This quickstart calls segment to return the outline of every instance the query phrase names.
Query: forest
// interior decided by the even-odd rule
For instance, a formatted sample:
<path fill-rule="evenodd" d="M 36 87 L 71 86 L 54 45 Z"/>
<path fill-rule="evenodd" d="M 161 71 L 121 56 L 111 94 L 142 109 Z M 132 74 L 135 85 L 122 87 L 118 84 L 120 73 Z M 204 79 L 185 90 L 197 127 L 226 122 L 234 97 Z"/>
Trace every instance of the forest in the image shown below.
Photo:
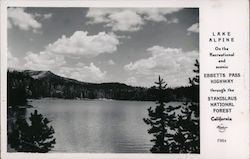
<path fill-rule="evenodd" d="M 8 70 L 7 74 L 8 82 L 7 86 L 8 98 L 8 105 L 22 105 L 26 103 L 26 99 L 33 99 L 46 98 L 50 97 L 52 98 L 75 99 L 102 99 L 125 100 L 148 101 L 155 101 L 157 97 L 156 96 L 156 90 L 157 90 L 155 86 L 150 87 L 150 88 L 130 86 L 122 83 L 90 83 L 82 82 L 72 79 L 62 77 L 55 74 L 49 71 L 34 71 L 28 70 L 22 71 Z M 164 97 L 165 101 L 198 101 L 197 86 L 191 85 L 190 86 L 174 88 L 167 88 L 164 92 Z M 41 74 L 44 75 L 40 77 L 36 76 Z"/>

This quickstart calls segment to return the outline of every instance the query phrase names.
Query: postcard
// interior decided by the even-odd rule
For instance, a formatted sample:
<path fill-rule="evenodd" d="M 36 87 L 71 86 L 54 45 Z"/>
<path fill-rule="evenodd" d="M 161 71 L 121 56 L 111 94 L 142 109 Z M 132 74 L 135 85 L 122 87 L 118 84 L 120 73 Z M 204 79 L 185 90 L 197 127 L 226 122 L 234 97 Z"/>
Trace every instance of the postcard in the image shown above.
<path fill-rule="evenodd" d="M 248 159 L 249 155 L 249 2 L 245 0 L 233 0 L 229 1 L 221 0 L 213 1 L 205 0 L 201 1 L 191 0 L 154 1 L 150 0 L 126 1 L 83 1 L 52 0 L 48 1 L 36 0 L 6 0 L 1 2 L 1 158 L 5 159 L 28 158 L 36 159 L 49 158 L 56 158 L 67 159 L 71 158 L 106 159 L 150 159 L 154 158 L 165 159 Z"/>

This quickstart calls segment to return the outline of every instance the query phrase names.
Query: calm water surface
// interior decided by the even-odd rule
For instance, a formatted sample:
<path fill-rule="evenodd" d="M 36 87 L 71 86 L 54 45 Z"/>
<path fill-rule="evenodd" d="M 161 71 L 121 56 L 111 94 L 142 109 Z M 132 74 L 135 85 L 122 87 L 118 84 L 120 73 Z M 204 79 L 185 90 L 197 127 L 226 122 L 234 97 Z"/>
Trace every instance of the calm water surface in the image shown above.
<path fill-rule="evenodd" d="M 154 102 L 124 101 L 114 101 L 92 100 L 75 100 L 53 99 L 43 99 L 39 100 L 33 100 L 29 103 L 35 107 L 27 109 L 27 117 L 36 109 L 42 114 L 52 121 L 51 124 L 55 130 L 56 145 L 52 152 L 74 152 L 107 153 L 148 153 L 152 145 L 150 142 L 151 137 L 147 132 L 148 126 L 143 122 L 143 118 L 147 116 L 147 108 L 155 105 Z"/>

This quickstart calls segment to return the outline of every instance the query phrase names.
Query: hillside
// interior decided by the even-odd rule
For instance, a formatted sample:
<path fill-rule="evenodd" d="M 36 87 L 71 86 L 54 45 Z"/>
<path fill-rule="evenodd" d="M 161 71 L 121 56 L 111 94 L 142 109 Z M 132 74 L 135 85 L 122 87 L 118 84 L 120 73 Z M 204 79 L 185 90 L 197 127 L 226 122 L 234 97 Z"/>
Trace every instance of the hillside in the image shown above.
<path fill-rule="evenodd" d="M 103 98 L 121 100 L 127 100 L 150 101 L 154 101 L 156 98 L 157 90 L 153 87 L 149 88 L 137 87 L 130 86 L 122 83 L 88 83 L 75 80 L 59 76 L 55 74 L 50 71 L 35 71 L 31 70 L 19 71 L 11 70 L 13 71 L 8 71 L 8 99 L 12 99 L 12 96 L 17 96 L 18 92 L 25 92 L 27 98 L 38 98 L 51 97 L 69 99 L 98 99 Z M 166 101 L 179 101 L 194 100 L 197 98 L 197 94 L 192 93 L 198 88 L 188 87 L 183 87 L 172 89 L 167 89 L 165 93 Z M 20 97 L 16 97 L 15 100 L 16 100 Z"/>

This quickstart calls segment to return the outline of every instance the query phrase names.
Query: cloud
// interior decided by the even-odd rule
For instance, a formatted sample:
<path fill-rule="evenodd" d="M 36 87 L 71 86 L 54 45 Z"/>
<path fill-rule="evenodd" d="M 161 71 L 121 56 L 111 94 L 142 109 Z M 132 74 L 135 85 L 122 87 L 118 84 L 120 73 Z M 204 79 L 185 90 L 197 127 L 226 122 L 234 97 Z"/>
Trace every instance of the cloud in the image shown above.
<path fill-rule="evenodd" d="M 55 73 L 56 74 L 81 81 L 88 82 L 99 82 L 105 79 L 106 77 L 106 71 L 103 71 L 93 63 L 92 62 L 88 65 L 86 65 L 82 63 L 78 63 L 72 66 L 68 66 L 65 60 L 63 55 L 59 55 L 48 52 L 41 52 L 38 54 L 30 52 L 23 58 L 26 62 L 24 66 L 25 69 L 40 70 L 49 70 Z"/>
<path fill-rule="evenodd" d="M 113 60 L 109 60 L 108 63 L 110 65 L 115 65 L 115 62 Z"/>
<path fill-rule="evenodd" d="M 8 19 L 7 24 L 7 28 L 10 29 L 13 27 L 10 21 Z"/>
<path fill-rule="evenodd" d="M 113 20 L 109 23 L 107 23 L 107 26 L 112 27 L 113 30 L 116 31 L 135 31 L 139 30 L 144 23 L 142 18 L 137 13 L 130 10 L 125 10 L 118 12 L 114 12 L 114 13 L 109 15 L 109 18 Z"/>
<path fill-rule="evenodd" d="M 132 74 L 134 74 L 135 78 L 141 83 L 146 86 L 152 86 L 159 75 L 161 75 L 171 87 L 181 86 L 189 84 L 188 83 L 188 78 L 194 76 L 193 70 L 195 61 L 198 57 L 198 52 L 196 51 L 185 52 L 181 49 L 175 48 L 166 48 L 159 46 L 154 46 L 146 50 L 150 53 L 150 57 L 144 59 L 140 59 L 134 62 L 132 62 L 124 66 L 124 69 L 128 71 Z"/>
<path fill-rule="evenodd" d="M 135 10 L 137 11 L 137 12 L 145 18 L 143 19 L 149 20 L 147 21 L 160 22 L 166 22 L 168 21 L 166 17 L 166 15 L 171 14 L 172 14 L 181 10 L 180 8 L 152 8 L 144 9 L 146 8 L 140 9 L 140 8 Z M 176 22 L 176 17 L 175 20 Z"/>
<path fill-rule="evenodd" d="M 42 27 L 42 24 L 38 22 L 35 18 L 35 15 L 25 12 L 25 8 L 8 8 L 8 28 L 11 28 L 13 25 L 18 27 L 19 29 L 24 30 L 33 30 L 33 32 L 35 32 Z"/>
<path fill-rule="evenodd" d="M 50 19 L 51 18 L 53 14 L 51 13 L 42 14 L 38 13 L 34 13 L 34 16 L 39 18 L 42 19 Z"/>
<path fill-rule="evenodd" d="M 57 40 L 53 43 L 48 45 L 44 50 L 38 53 L 28 52 L 24 58 L 25 62 L 24 69 L 45 70 L 50 70 L 57 74 L 67 77 L 72 78 L 83 81 L 93 82 L 97 82 L 101 81 L 106 78 L 106 71 L 103 71 L 92 62 L 88 65 L 81 63 L 71 66 L 66 62 L 65 57 L 77 57 L 81 56 L 88 57 L 94 57 L 101 54 L 108 53 L 112 53 L 117 50 L 117 45 L 119 44 L 119 40 L 117 38 L 114 34 L 108 34 L 101 32 L 95 35 L 88 35 L 88 33 L 83 31 L 76 31 L 73 35 L 69 37 L 63 36 Z M 106 62 L 111 65 L 115 65 L 115 62 L 111 60 Z"/>
<path fill-rule="evenodd" d="M 10 68 L 19 68 L 20 66 L 19 67 L 20 63 L 20 62 L 18 58 L 13 55 L 10 51 L 8 51 L 7 56 L 7 66 Z"/>
<path fill-rule="evenodd" d="M 122 8 L 118 9 L 110 8 L 90 8 L 85 16 L 91 20 L 87 23 L 93 24 L 104 23 L 106 27 L 111 27 L 113 31 L 131 31 L 129 32 L 137 31 L 141 29 L 143 25 L 150 21 L 155 22 L 157 22 L 178 23 L 178 19 L 176 18 L 169 20 L 166 17 L 166 15 L 171 14 L 177 12 L 181 10 L 180 8 L 142 8 L 144 9 L 139 8 L 135 9 L 136 8 Z"/>
<path fill-rule="evenodd" d="M 48 45 L 46 48 L 48 51 L 56 54 L 69 55 L 75 55 L 88 57 L 92 57 L 96 56 L 100 54 L 108 53 L 112 53 L 116 51 L 117 49 L 117 45 L 119 45 L 119 41 L 117 37 L 113 34 L 112 33 L 108 34 L 104 32 L 101 32 L 96 35 L 88 35 L 88 32 L 84 31 L 76 31 L 71 37 L 67 37 L 64 35 L 56 41 L 53 43 Z"/>
<path fill-rule="evenodd" d="M 106 23 L 106 26 L 110 27 L 115 31 L 135 31 L 139 30 L 144 23 L 143 20 L 140 15 L 138 15 L 135 11 L 127 9 L 111 9 L 107 8 L 103 9 L 95 8 L 90 8 L 86 15 L 86 17 L 90 18 L 89 24 L 90 23 L 94 24 L 99 23 Z"/>
<path fill-rule="evenodd" d="M 179 23 L 179 19 L 175 18 L 172 19 L 168 21 L 169 24 L 174 23 Z"/>
<path fill-rule="evenodd" d="M 136 78 L 137 77 L 132 76 L 132 77 L 127 78 L 125 81 L 126 84 L 134 86 L 138 86 L 138 82 Z"/>
<path fill-rule="evenodd" d="M 188 31 L 188 35 L 190 35 L 192 33 L 199 33 L 199 25 L 200 24 L 196 23 L 192 25 L 186 30 Z"/>
<path fill-rule="evenodd" d="M 43 18 L 46 19 L 48 19 L 52 17 L 52 13 L 46 13 L 48 14 L 43 14 Z"/>
<path fill-rule="evenodd" d="M 76 79 L 80 81 L 91 82 L 98 82 L 103 81 L 106 77 L 106 71 L 100 71 L 102 70 L 93 63 L 92 61 L 89 66 L 82 63 L 79 63 L 72 67 L 62 67 L 58 70 L 56 71 L 59 75 L 64 76 L 70 78 Z"/>
<path fill-rule="evenodd" d="M 26 69 L 43 70 L 55 70 L 57 69 L 66 63 L 64 59 L 64 56 L 53 54 L 49 52 L 44 51 L 39 53 L 28 52 L 24 58 L 24 59 L 26 62 L 24 66 Z"/>

